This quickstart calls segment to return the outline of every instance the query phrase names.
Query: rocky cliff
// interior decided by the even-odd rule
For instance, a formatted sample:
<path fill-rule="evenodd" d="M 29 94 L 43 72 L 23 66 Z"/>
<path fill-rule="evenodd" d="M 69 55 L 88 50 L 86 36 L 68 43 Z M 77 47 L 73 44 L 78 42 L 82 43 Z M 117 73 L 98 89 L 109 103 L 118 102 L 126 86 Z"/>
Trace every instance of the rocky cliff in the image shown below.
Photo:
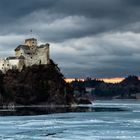
<path fill-rule="evenodd" d="M 68 89 L 66 84 L 60 71 L 58 67 L 51 60 L 51 64 L 47 65 L 35 65 L 31 67 L 28 67 L 24 68 L 20 73 L 16 70 L 10 70 L 5 73 L 7 74 L 4 74 L 0 73 L 0 101 L 1 105 L 8 104 L 12 102 L 13 103 L 17 105 L 31 105 L 36 104 L 55 105 L 64 105 L 73 103 L 74 101 L 72 94 L 68 93 L 67 89 Z"/>

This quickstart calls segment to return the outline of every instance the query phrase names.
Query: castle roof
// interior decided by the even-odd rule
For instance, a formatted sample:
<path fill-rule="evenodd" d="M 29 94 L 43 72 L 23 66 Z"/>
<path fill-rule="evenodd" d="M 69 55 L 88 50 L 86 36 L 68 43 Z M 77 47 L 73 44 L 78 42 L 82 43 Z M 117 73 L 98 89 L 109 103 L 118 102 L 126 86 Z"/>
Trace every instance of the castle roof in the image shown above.
<path fill-rule="evenodd" d="M 18 47 L 14 50 L 16 51 L 19 51 L 21 49 L 26 50 L 30 50 L 30 47 L 26 45 L 21 45 L 17 46 Z"/>
<path fill-rule="evenodd" d="M 44 48 L 45 46 L 46 45 L 41 45 L 36 48 Z"/>
<path fill-rule="evenodd" d="M 22 54 L 19 58 L 18 56 L 18 59 L 25 59 L 25 58 Z"/>
<path fill-rule="evenodd" d="M 10 60 L 21 59 L 25 59 L 25 58 L 22 54 L 20 57 L 10 56 L 6 58 L 6 60 Z"/>
<path fill-rule="evenodd" d="M 14 56 L 10 56 L 5 59 L 8 60 L 16 59 L 18 58 Z"/>
<path fill-rule="evenodd" d="M 47 46 L 49 47 L 49 43 L 46 43 L 44 46 L 44 44 L 37 47 L 38 48 L 43 48 Z"/>

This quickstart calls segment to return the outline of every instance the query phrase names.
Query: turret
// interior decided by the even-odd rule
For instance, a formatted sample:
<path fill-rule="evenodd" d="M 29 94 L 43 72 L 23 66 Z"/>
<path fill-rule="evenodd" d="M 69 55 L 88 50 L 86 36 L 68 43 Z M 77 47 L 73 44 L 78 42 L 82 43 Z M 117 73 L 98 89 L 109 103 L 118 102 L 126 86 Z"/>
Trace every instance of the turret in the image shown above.
<path fill-rule="evenodd" d="M 29 38 L 31 39 L 26 39 L 25 41 L 25 45 L 30 46 L 30 47 L 37 46 L 37 39 L 33 38 Z"/>

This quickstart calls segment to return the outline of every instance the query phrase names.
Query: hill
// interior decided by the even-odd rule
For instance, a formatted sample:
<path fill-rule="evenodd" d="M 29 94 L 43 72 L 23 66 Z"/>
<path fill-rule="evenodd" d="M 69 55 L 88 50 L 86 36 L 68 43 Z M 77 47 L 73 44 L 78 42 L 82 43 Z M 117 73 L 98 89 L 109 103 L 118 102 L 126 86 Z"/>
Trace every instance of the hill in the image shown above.
<path fill-rule="evenodd" d="M 51 63 L 47 65 L 34 65 L 30 67 L 26 67 L 20 72 L 16 70 L 8 70 L 5 74 L 1 73 L 0 74 L 0 104 L 3 105 L 9 105 L 7 104 L 12 103 L 15 105 L 31 105 L 35 104 L 56 105 L 63 105 L 72 104 L 74 101 L 72 94 L 66 94 L 68 91 L 67 84 L 65 83 L 64 78 L 58 67 L 54 63 L 51 59 Z"/>

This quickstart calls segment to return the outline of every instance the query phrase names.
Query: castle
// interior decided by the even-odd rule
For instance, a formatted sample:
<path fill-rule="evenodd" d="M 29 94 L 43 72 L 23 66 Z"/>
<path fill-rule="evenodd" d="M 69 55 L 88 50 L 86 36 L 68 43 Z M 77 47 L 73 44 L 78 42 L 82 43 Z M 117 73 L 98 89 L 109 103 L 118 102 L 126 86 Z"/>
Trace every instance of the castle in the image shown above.
<path fill-rule="evenodd" d="M 49 52 L 49 45 L 48 43 L 40 45 L 39 47 L 37 44 L 37 39 L 33 38 L 29 38 L 31 39 L 26 39 L 24 45 L 20 45 L 15 48 L 15 56 L 9 57 L 8 57 L 5 59 L 0 59 L 0 70 L 4 73 L 10 69 L 16 69 L 20 71 L 24 68 L 22 67 L 28 67 L 36 64 L 37 65 L 44 64 L 48 64 L 50 63 Z"/>

